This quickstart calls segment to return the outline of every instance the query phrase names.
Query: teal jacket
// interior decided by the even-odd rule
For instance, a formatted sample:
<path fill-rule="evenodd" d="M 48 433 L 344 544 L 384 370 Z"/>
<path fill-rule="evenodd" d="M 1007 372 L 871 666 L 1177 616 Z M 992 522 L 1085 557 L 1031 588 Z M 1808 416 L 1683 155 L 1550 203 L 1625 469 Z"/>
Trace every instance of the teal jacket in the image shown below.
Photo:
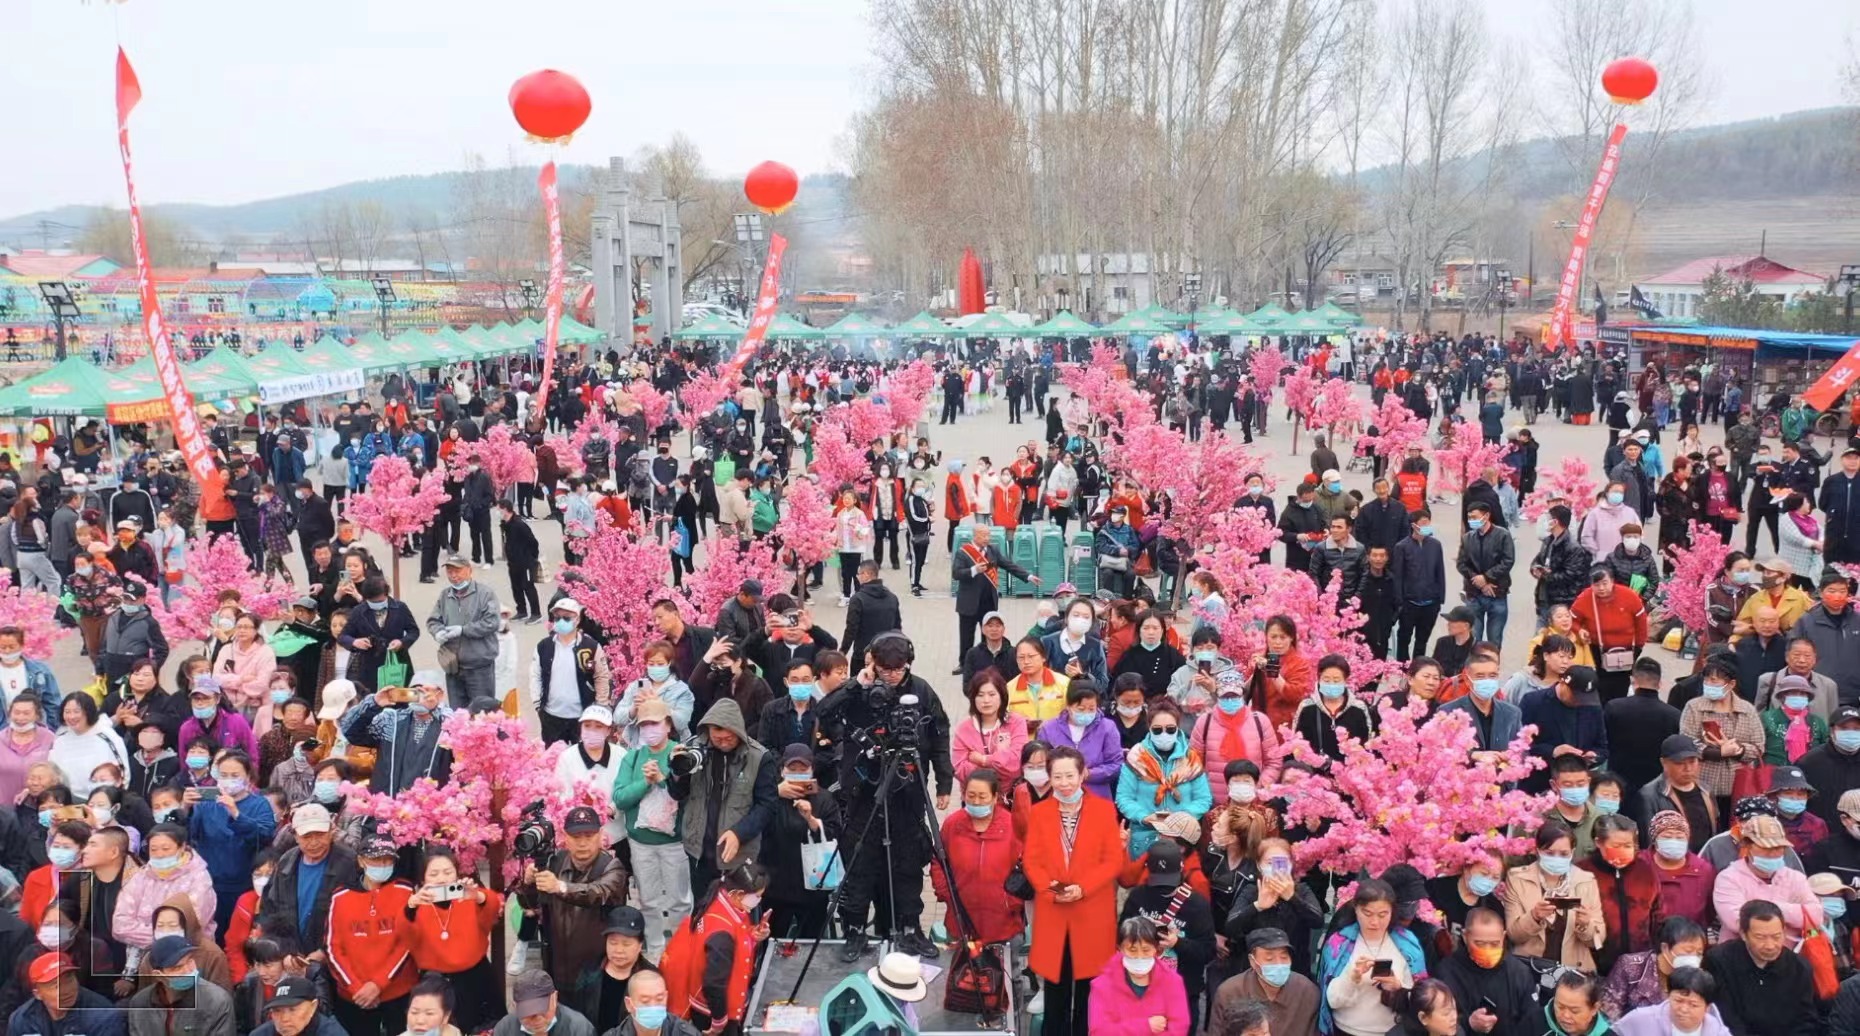
<path fill-rule="evenodd" d="M 643 829 L 637 826 L 639 806 L 653 786 L 642 774 L 646 761 L 657 761 L 663 777 L 660 786 L 669 790 L 670 758 L 677 743 L 668 737 L 665 743 L 657 750 L 648 749 L 643 743 L 627 751 L 621 758 L 615 773 L 612 794 L 614 807 L 624 816 L 628 839 L 645 845 L 661 845 L 680 841 L 680 831 L 669 833 L 652 829 Z M 681 828 L 682 813 L 680 809 L 679 818 Z"/>

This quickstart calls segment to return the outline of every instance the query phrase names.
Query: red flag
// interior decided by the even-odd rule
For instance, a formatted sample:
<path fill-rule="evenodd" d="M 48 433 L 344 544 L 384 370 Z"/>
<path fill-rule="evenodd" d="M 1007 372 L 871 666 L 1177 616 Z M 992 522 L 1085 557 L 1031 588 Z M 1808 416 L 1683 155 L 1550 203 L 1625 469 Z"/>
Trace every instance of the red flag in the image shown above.
<path fill-rule="evenodd" d="M 117 118 L 119 129 L 125 126 L 133 109 L 139 104 L 142 94 L 139 81 L 123 49 L 119 47 L 116 64 L 116 100 Z"/>
<path fill-rule="evenodd" d="M 545 304 L 545 338 L 543 348 L 543 364 L 532 413 L 546 415 L 546 403 L 550 392 L 558 341 L 564 294 L 565 258 L 560 215 L 556 164 L 551 160 L 545 164 L 539 175 L 538 185 L 544 200 L 547 223 L 550 267 Z"/>
<path fill-rule="evenodd" d="M 726 365 L 725 370 L 732 373 L 739 370 L 749 361 L 764 342 L 767 330 L 776 315 L 779 293 L 780 276 L 786 245 L 785 238 L 779 234 L 772 234 L 756 307 L 738 349 Z"/>
<path fill-rule="evenodd" d="M 1856 340 L 1847 353 L 1820 378 L 1815 383 L 1803 396 L 1804 401 L 1817 411 L 1824 411 L 1830 408 L 1841 395 L 1860 380 L 1860 340 Z"/>
<path fill-rule="evenodd" d="M 1625 124 L 1616 124 L 1608 138 L 1596 176 L 1587 195 L 1581 217 L 1572 236 L 1571 250 L 1561 279 L 1549 326 L 1549 345 L 1553 349 L 1574 345 L 1574 317 L 1579 295 L 1579 283 L 1594 230 L 1619 166 L 1623 141 L 1627 132 Z"/>

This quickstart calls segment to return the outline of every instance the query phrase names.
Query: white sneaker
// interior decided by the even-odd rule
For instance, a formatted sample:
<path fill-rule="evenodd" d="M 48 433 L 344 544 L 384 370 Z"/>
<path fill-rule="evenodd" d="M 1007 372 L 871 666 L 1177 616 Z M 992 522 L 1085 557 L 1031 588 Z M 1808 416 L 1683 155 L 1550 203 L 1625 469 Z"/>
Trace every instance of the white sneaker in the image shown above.
<path fill-rule="evenodd" d="M 506 967 L 507 975 L 514 976 L 521 974 L 525 968 L 528 945 L 524 940 L 514 940 L 509 952 Z"/>
<path fill-rule="evenodd" d="M 842 595 L 838 600 L 838 606 L 845 609 L 849 604 L 850 598 Z"/>
<path fill-rule="evenodd" d="M 1043 1015 L 1044 1007 L 1044 990 L 1042 989 L 1028 1001 L 1027 1010 L 1029 1015 L 1038 1016 Z"/>

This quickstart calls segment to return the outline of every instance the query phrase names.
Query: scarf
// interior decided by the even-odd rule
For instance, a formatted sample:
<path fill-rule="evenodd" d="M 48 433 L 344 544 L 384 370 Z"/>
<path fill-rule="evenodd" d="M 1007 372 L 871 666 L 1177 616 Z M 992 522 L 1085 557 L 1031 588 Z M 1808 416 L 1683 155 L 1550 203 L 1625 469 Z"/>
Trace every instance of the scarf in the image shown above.
<path fill-rule="evenodd" d="M 1799 761 L 1811 748 L 1811 730 L 1807 719 L 1808 709 L 1796 711 L 1779 706 L 1780 710 L 1789 722 L 1785 735 L 1785 750 L 1787 759 L 1792 763 Z"/>
<path fill-rule="evenodd" d="M 1204 774 L 1201 754 L 1192 748 L 1187 749 L 1171 766 L 1168 773 L 1163 772 L 1163 762 L 1145 742 L 1134 746 L 1128 753 L 1126 762 L 1140 779 L 1156 785 L 1155 802 L 1159 806 L 1180 786 Z"/>
<path fill-rule="evenodd" d="M 1811 515 L 1805 515 L 1798 511 L 1791 511 L 1788 516 L 1802 535 L 1811 540 L 1818 540 L 1820 536 L 1819 522 Z"/>

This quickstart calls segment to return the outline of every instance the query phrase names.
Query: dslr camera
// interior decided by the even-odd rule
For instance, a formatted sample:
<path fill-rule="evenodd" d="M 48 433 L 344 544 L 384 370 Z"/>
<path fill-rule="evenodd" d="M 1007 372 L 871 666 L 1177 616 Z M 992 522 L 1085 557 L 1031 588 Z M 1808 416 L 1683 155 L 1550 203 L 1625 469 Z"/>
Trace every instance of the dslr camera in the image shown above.
<path fill-rule="evenodd" d="M 514 840 L 513 849 L 519 858 L 533 863 L 538 870 L 545 869 L 556 845 L 556 828 L 546 815 L 544 802 L 538 801 L 532 803 L 523 810 Z"/>

